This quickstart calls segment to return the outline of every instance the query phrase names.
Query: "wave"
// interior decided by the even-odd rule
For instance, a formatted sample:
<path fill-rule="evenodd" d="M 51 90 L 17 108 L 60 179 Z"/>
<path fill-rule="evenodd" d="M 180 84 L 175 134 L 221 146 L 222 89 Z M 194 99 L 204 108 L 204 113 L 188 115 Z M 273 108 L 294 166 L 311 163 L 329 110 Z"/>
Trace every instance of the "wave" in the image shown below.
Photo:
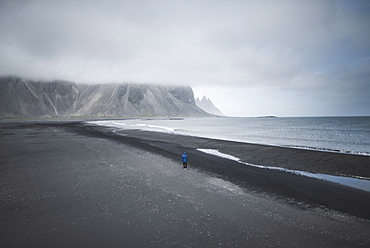
<path fill-rule="evenodd" d="M 319 147 L 303 146 L 284 146 L 284 147 L 300 149 L 311 150 L 324 151 L 328 152 L 341 153 L 357 155 L 368 156 L 370 156 L 370 153 L 368 152 L 352 151 L 340 149 L 336 149 L 326 148 Z"/>
<path fill-rule="evenodd" d="M 158 129 L 157 131 L 160 130 L 162 130 L 173 133 L 173 132 L 177 131 L 175 130 L 177 129 L 168 127 L 155 125 L 145 124 L 136 124 L 131 126 L 141 127 L 142 130 L 146 130 L 151 131 Z"/>
<path fill-rule="evenodd" d="M 176 130 L 177 129 L 164 126 L 155 125 L 147 124 L 142 124 L 138 123 L 134 124 L 127 124 L 123 122 L 119 121 L 89 121 L 88 124 L 93 124 L 103 126 L 118 128 L 125 129 L 138 129 L 146 131 L 151 131 L 166 132 L 170 132 L 172 133 L 176 131 Z"/>

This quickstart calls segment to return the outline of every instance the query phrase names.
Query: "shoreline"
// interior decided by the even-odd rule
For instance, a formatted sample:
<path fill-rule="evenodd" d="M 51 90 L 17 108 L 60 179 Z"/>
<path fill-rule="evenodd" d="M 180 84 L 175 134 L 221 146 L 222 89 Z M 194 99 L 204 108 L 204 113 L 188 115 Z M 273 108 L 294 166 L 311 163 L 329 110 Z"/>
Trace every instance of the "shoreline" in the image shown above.
<path fill-rule="evenodd" d="M 200 133 L 196 135 L 190 135 L 189 132 L 191 128 L 185 132 L 182 128 L 186 128 L 180 125 L 179 124 L 178 129 L 172 125 L 160 124 L 158 125 L 154 123 L 146 122 L 142 124 L 137 124 L 130 122 L 122 124 L 113 120 L 97 120 L 91 122 L 94 124 L 104 126 L 115 127 L 122 130 L 122 125 L 130 127 L 126 129 L 138 129 L 134 126 L 140 126 L 141 131 L 156 131 L 170 134 L 212 139 L 235 142 L 245 143 L 257 145 L 264 145 L 278 147 L 299 149 L 306 150 L 317 151 L 330 152 L 342 154 L 347 154 L 365 156 L 370 156 L 370 149 L 363 146 L 364 150 L 353 147 L 343 147 L 341 148 L 333 146 L 333 147 L 321 145 L 315 146 L 296 143 L 297 144 L 283 143 L 281 142 L 275 143 L 268 140 L 257 142 L 259 141 L 248 141 L 248 138 L 242 139 L 238 138 L 234 136 L 232 138 L 222 135 L 221 136 L 209 133 L 209 137 L 205 136 Z M 136 119 L 134 120 L 140 121 L 140 119 Z M 366 118 L 365 116 L 360 118 Z M 159 130 L 152 130 L 157 129 Z"/>
<path fill-rule="evenodd" d="M 370 193 L 340 185 L 283 172 L 250 167 L 231 160 L 210 155 L 197 150 L 198 147 L 219 149 L 228 154 L 232 151 L 236 155 L 244 154 L 250 149 L 268 151 L 261 161 L 274 163 L 288 159 L 291 150 L 280 151 L 275 148 L 200 138 L 194 138 L 130 130 L 118 135 L 110 128 L 87 125 L 83 121 L 71 122 L 42 122 L 0 123 L 0 162 L 1 166 L 0 209 L 0 245 L 4 247 L 28 246 L 47 247 L 57 243 L 62 246 L 95 247 L 147 247 L 228 247 L 245 246 L 258 247 L 274 246 L 279 242 L 282 246 L 315 247 L 323 244 L 327 247 L 365 247 L 370 241 L 368 235 L 370 223 Z M 184 171 L 180 162 L 182 151 L 187 151 L 189 158 L 188 170 Z M 298 161 L 314 156 L 309 152 L 310 156 L 296 153 Z M 335 156 L 327 163 L 332 163 L 343 158 Z M 316 159 L 327 157 L 316 153 Z M 349 157 L 352 162 L 360 162 Z"/>
<path fill-rule="evenodd" d="M 123 141 L 135 146 L 153 151 L 176 161 L 179 154 L 186 150 L 190 159 L 189 166 L 199 169 L 208 173 L 213 173 L 242 187 L 248 187 L 274 195 L 300 200 L 316 206 L 323 206 L 363 218 L 370 219 L 370 192 L 327 181 L 293 174 L 288 172 L 269 170 L 247 166 L 238 162 L 204 153 L 196 149 L 215 149 L 219 151 L 239 158 L 243 162 L 266 166 L 276 166 L 287 169 L 306 171 L 312 173 L 321 173 L 336 176 L 350 175 L 354 177 L 370 177 L 370 157 L 348 154 L 340 154 L 327 152 L 253 144 L 238 142 L 179 135 L 137 130 L 121 130 L 118 135 L 114 128 L 94 125 L 79 124 L 96 134 L 102 135 L 121 142 Z"/>
<path fill-rule="evenodd" d="M 195 136 L 191 136 L 161 132 L 146 131 L 138 129 L 119 129 L 97 125 L 97 128 L 101 127 L 103 128 L 112 129 L 112 132 L 118 135 L 122 135 L 126 137 L 137 138 L 147 142 L 154 141 L 166 142 L 169 140 L 175 140 L 185 146 L 192 149 L 214 149 L 229 155 L 239 158 L 241 162 L 270 167 L 275 166 L 288 169 L 305 171 L 313 173 L 320 173 L 324 174 L 362 179 L 366 180 L 370 179 L 370 156 L 361 154 L 345 153 L 332 151 L 308 149 L 292 147 L 253 143 L 229 140 L 225 140 Z M 300 156 L 304 157 L 297 161 L 291 161 Z M 277 154 L 276 161 L 271 157 Z M 302 161 L 306 158 L 314 158 L 311 160 Z M 260 161 L 260 163 L 252 162 L 254 161 Z M 335 162 L 339 166 L 334 166 Z M 233 150 L 230 148 L 238 148 Z M 273 152 L 272 156 L 269 152 Z M 325 161 L 321 160 L 325 157 Z"/>

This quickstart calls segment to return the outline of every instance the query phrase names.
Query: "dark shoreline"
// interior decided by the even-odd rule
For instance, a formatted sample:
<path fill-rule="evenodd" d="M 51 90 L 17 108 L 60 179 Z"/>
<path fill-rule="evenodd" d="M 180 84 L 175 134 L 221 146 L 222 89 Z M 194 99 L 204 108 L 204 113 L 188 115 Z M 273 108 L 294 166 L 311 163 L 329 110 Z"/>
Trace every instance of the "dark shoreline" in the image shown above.
<path fill-rule="evenodd" d="M 220 237 L 245 233 L 233 242 L 256 247 L 262 247 L 275 244 L 272 237 L 283 239 L 286 245 L 294 241 L 297 247 L 311 247 L 328 242 L 330 247 L 366 246 L 369 240 L 364 233 L 369 231 L 370 209 L 370 193 L 337 184 L 300 176 L 289 173 L 246 166 L 234 161 L 206 154 L 196 148 L 216 149 L 238 157 L 247 162 L 270 166 L 284 165 L 288 168 L 312 171 L 323 170 L 334 175 L 337 169 L 346 174 L 367 176 L 366 163 L 370 162 L 370 157 L 274 147 L 175 135 L 132 130 L 122 131 L 119 136 L 110 128 L 88 125 L 81 121 L 66 121 L 28 122 L 0 122 L 1 149 L 1 216 L 0 243 L 7 247 L 14 247 L 17 242 L 24 244 L 16 235 L 23 232 L 27 234 L 23 239 L 36 246 L 47 247 L 60 238 L 60 242 L 67 245 L 90 246 L 82 237 L 98 240 L 96 246 L 107 245 L 117 247 L 122 245 L 122 239 L 130 241 L 126 245 L 145 246 L 157 239 L 147 234 L 153 233 L 153 229 L 162 226 L 167 230 L 176 228 L 191 219 L 199 225 L 193 228 L 194 232 L 207 230 L 220 231 Z M 211 190 L 203 192 L 201 184 L 182 196 L 184 190 L 191 189 L 194 177 L 199 177 L 205 187 L 212 187 L 206 181 L 234 185 L 249 193 L 247 198 Z M 189 244 L 190 237 L 194 245 L 215 246 L 219 241 L 205 237 L 194 239 L 198 234 L 190 232 L 184 236 L 179 229 L 174 242 Z M 284 222 L 293 217 L 293 223 L 322 223 L 311 231 L 300 233 L 296 226 Z M 179 157 L 186 150 L 190 159 L 188 172 L 182 173 Z M 281 215 L 282 221 L 267 217 L 265 212 L 257 210 L 272 205 L 267 210 L 270 216 Z M 321 236 L 320 225 L 337 234 Z M 172 221 L 160 221 L 176 215 L 176 227 L 172 226 Z M 245 237 L 261 235 L 261 238 L 250 243 Z M 355 165 L 352 172 L 346 167 L 346 162 Z M 348 239 L 338 234 L 341 230 L 350 235 Z M 103 214 L 98 211 L 108 207 L 112 210 Z M 39 235 L 43 242 L 37 244 L 35 235 Z M 250 226 L 254 226 L 262 232 L 257 234 Z M 248 223 L 244 229 L 240 229 L 244 220 Z M 150 170 L 152 160 L 155 164 L 155 170 Z M 264 238 L 266 233 L 270 233 L 272 239 Z M 158 241 L 157 247 L 164 246 L 163 241 Z M 114 224 L 106 222 L 105 218 L 112 219 Z M 240 220 L 225 225 L 235 218 Z M 262 204 L 263 199 L 268 199 L 269 203 Z M 222 230 L 224 226 L 232 229 L 228 231 Z M 152 219 L 153 226 L 145 221 Z M 161 216 L 159 209 L 166 209 Z M 319 162 L 320 166 L 308 165 Z M 102 232 L 92 237 L 91 233 Z M 260 200 L 250 202 L 253 197 Z M 291 210 L 283 210 L 291 205 Z M 100 230 L 93 229 L 96 224 Z M 60 229 L 64 232 L 58 237 Z M 169 164 L 165 168 L 162 163 Z"/>
<path fill-rule="evenodd" d="M 114 132 L 115 128 L 105 127 L 87 124 L 83 121 L 73 121 L 54 121 L 30 123 L 26 121 L 25 126 L 53 126 L 61 128 L 66 128 L 70 131 L 92 137 L 106 138 L 160 154 L 177 162 L 179 154 L 186 150 L 191 159 L 190 166 L 205 172 L 212 173 L 243 187 L 249 187 L 257 191 L 266 192 L 275 195 L 293 199 L 317 206 L 322 206 L 362 218 L 370 219 L 370 192 L 360 190 L 334 183 L 292 174 L 281 171 L 267 170 L 243 165 L 237 162 L 200 152 L 196 148 L 212 149 L 241 158 L 241 161 L 264 166 L 272 166 L 337 176 L 345 175 L 351 177 L 363 177 L 370 178 L 370 156 L 366 156 L 281 147 L 220 140 L 137 130 L 121 130 L 118 135 Z"/>
<path fill-rule="evenodd" d="M 257 191 L 267 192 L 271 194 L 301 201 L 317 206 L 322 206 L 363 218 L 370 219 L 370 192 L 360 190 L 334 183 L 292 174 L 281 171 L 268 170 L 246 166 L 234 161 L 206 154 L 196 150 L 197 148 L 210 149 L 216 149 L 220 151 L 240 158 L 246 162 L 267 166 L 276 166 L 291 169 L 334 175 L 348 175 L 366 177 L 370 178 L 370 157 L 348 154 L 339 154 L 327 152 L 304 150 L 300 149 L 251 144 L 236 142 L 168 134 L 135 130 L 127 130 L 119 132 L 130 144 L 162 154 L 176 161 L 181 153 L 186 150 L 191 158 L 190 166 L 206 172 L 210 172 L 243 187 L 249 187 Z M 109 136 L 114 135 L 109 127 L 104 133 Z M 92 129 L 98 130 L 102 127 L 92 127 Z"/>

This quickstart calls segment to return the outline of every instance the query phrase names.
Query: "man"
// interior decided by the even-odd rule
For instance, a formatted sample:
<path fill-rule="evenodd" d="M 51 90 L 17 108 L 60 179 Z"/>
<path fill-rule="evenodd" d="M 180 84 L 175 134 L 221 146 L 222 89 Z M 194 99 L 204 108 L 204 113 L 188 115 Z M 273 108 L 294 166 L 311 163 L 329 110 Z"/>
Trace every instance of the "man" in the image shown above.
<path fill-rule="evenodd" d="M 183 167 L 185 171 L 187 168 L 188 157 L 185 151 L 184 154 L 182 156 Z"/>

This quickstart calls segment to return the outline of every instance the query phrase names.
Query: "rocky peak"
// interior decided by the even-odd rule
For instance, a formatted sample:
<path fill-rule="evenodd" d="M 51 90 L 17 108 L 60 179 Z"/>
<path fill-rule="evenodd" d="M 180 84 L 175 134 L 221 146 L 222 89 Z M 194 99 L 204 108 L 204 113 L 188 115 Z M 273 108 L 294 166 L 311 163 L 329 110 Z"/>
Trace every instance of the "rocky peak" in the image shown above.
<path fill-rule="evenodd" d="M 208 98 L 206 96 L 202 96 L 204 97 L 200 100 L 199 98 L 194 99 L 197 106 L 206 112 L 211 114 L 214 115 L 220 116 L 224 116 L 224 115 L 218 108 L 214 106 L 213 102 Z"/>

